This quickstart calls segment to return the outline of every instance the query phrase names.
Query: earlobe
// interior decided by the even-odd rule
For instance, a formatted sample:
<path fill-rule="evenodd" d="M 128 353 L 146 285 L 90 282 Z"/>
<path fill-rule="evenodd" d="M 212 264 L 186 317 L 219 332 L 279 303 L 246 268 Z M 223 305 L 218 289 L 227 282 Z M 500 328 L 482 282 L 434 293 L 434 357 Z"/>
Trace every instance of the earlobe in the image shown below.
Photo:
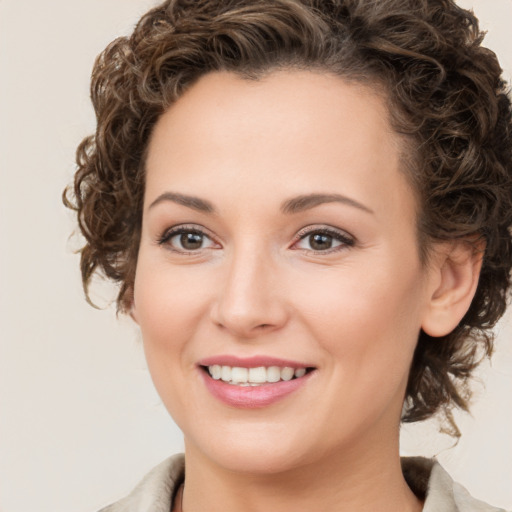
<path fill-rule="evenodd" d="M 428 292 L 428 302 L 422 324 L 422 328 L 429 336 L 438 337 L 447 335 L 457 326 L 469 309 L 477 288 L 486 243 L 482 241 L 473 241 L 463 240 L 450 242 L 439 246 L 436 252 L 431 270 L 430 282 L 431 286 Z"/>

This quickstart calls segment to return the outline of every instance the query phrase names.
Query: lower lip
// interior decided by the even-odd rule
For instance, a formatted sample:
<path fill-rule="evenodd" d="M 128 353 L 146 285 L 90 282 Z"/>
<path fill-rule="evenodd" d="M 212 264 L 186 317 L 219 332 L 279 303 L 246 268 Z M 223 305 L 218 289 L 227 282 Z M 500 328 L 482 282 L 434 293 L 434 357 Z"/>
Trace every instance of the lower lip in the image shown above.
<path fill-rule="evenodd" d="M 274 383 L 268 383 L 256 386 L 242 386 L 229 384 L 221 380 L 215 380 L 206 372 L 201 369 L 202 376 L 206 386 L 212 395 L 224 403 L 232 407 L 252 409 L 253 408 L 259 408 L 271 405 L 286 397 L 301 388 L 309 379 L 314 372 L 309 372 L 305 376 L 287 381 L 281 381 Z"/>

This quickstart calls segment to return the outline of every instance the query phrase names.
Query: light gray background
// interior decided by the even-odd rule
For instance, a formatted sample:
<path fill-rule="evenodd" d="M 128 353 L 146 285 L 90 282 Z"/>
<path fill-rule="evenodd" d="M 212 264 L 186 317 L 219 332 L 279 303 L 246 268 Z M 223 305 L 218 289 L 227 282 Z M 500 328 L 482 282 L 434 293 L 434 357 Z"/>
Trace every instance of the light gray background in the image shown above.
<path fill-rule="evenodd" d="M 78 240 L 67 240 L 75 222 L 59 201 L 62 188 L 71 180 L 74 167 L 74 149 L 82 137 L 93 130 L 94 120 L 88 98 L 89 74 L 95 57 L 115 36 L 127 33 L 141 14 L 156 2 L 148 0 L 56 0 L 38 1 L 0 0 L 0 512 L 90 512 L 126 493 L 149 468 L 173 452 L 182 450 L 181 436 L 154 391 L 144 361 L 138 332 L 128 319 L 116 320 L 113 308 L 97 312 L 84 302 L 78 270 L 78 257 L 71 252 Z M 480 375 L 487 386 L 477 385 L 473 416 L 458 416 L 463 438 L 454 449 L 449 438 L 437 435 L 435 423 L 404 428 L 403 454 L 437 454 L 452 475 L 478 497 L 506 508 L 512 508 L 512 323 L 511 316 L 500 324 L 496 355 L 492 365 L 485 364 Z M 461 0 L 461 6 L 473 6 L 489 34 L 485 41 L 499 56 L 509 78 L 512 74 L 512 0 Z M 106 285 L 97 294 L 106 304 L 113 291 Z"/>

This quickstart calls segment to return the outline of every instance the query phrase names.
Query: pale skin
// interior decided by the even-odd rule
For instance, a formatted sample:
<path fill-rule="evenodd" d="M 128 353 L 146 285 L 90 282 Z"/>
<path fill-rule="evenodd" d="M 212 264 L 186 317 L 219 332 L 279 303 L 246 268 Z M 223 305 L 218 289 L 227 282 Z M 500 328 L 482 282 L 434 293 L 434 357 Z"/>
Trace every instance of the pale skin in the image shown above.
<path fill-rule="evenodd" d="M 401 474 L 398 443 L 400 417 L 410 363 L 420 328 L 437 337 L 452 331 L 467 310 L 477 286 L 481 258 L 465 243 L 446 243 L 435 246 L 428 265 L 420 263 L 416 225 L 418 205 L 401 166 L 402 141 L 390 126 L 384 98 L 370 89 L 327 74 L 305 71 L 279 71 L 253 82 L 229 73 L 214 73 L 203 77 L 159 119 L 149 145 L 142 231 L 131 314 L 141 329 L 150 373 L 163 402 L 185 435 L 186 477 L 183 500 L 183 512 L 288 511 L 420 511 L 423 504 L 410 490 Z M 306 385 L 276 403 L 256 409 L 242 409 L 224 404 L 206 390 L 197 361 L 223 353 L 243 357 L 262 355 L 301 361 L 315 368 Z M 196 245 L 183 246 L 183 233 L 195 235 Z"/>

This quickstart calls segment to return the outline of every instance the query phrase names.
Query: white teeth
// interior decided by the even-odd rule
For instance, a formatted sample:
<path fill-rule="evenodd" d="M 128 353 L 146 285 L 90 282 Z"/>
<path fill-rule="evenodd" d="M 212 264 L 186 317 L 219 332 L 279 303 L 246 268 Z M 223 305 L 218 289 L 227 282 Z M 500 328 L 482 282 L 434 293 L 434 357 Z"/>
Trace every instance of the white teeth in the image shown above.
<path fill-rule="evenodd" d="M 250 368 L 249 371 L 249 382 L 254 383 L 265 383 L 267 380 L 267 372 L 265 368 L 266 367 L 258 367 L 254 368 Z"/>
<path fill-rule="evenodd" d="M 304 368 L 298 368 L 300 369 L 296 369 L 294 373 L 295 377 L 299 378 L 304 376 L 306 373 L 306 369 Z"/>
<path fill-rule="evenodd" d="M 209 369 L 211 375 L 213 379 L 218 380 L 221 378 L 222 373 L 222 369 L 220 365 L 212 365 L 214 366 L 210 366 Z"/>
<path fill-rule="evenodd" d="M 248 373 L 249 373 L 247 368 L 237 367 L 233 367 L 231 371 L 231 381 L 234 383 L 247 383 L 248 381 Z"/>
<path fill-rule="evenodd" d="M 222 366 L 221 371 L 221 379 L 226 382 L 232 381 L 231 380 L 231 374 L 232 370 L 230 366 Z"/>
<path fill-rule="evenodd" d="M 294 369 L 290 367 L 285 367 L 281 369 L 280 374 L 280 378 L 285 381 L 287 381 L 291 380 L 294 376 Z"/>
<path fill-rule="evenodd" d="M 277 366 L 249 368 L 241 367 L 236 367 L 216 365 L 210 365 L 208 369 L 210 376 L 216 380 L 221 380 L 230 384 L 242 386 L 256 386 L 267 383 L 275 383 L 281 381 L 288 381 L 294 378 L 298 378 L 303 377 L 306 373 L 306 368 L 279 367 Z"/>
<path fill-rule="evenodd" d="M 279 367 L 275 366 L 272 366 L 267 369 L 267 381 L 272 383 L 277 382 L 280 380 L 281 376 L 281 371 Z"/>

